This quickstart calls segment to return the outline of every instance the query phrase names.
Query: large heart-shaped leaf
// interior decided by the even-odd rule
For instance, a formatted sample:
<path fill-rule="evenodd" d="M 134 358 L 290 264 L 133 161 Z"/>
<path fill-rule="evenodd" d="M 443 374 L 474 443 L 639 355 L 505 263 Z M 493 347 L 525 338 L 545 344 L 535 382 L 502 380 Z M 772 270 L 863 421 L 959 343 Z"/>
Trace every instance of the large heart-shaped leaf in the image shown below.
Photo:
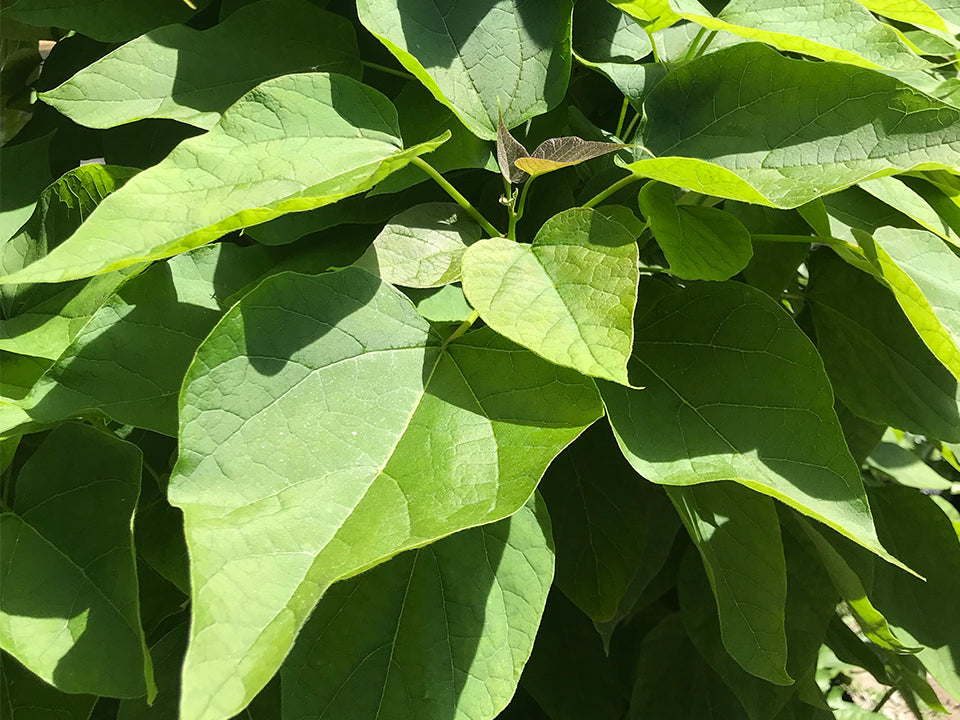
<path fill-rule="evenodd" d="M 642 135 L 645 152 L 652 154 L 626 166 L 636 174 L 709 194 L 764 205 L 795 207 L 858 182 L 912 168 L 950 168 L 960 165 L 960 111 L 931 98 L 882 73 L 838 63 L 818 63 L 789 59 L 762 44 L 745 43 L 711 53 L 674 70 L 648 94 L 644 104 L 647 118 Z"/>
<path fill-rule="evenodd" d="M 437 99 L 452 109 L 466 126 L 479 137 L 490 140 L 496 138 L 498 119 L 501 115 L 508 128 L 555 107 L 565 95 L 571 62 L 570 38 L 573 0 L 555 0 L 546 4 L 515 0 L 496 0 L 491 2 L 441 4 L 431 0 L 358 0 L 357 7 L 360 20 Z"/>
<path fill-rule="evenodd" d="M 42 679 L 65 692 L 124 697 L 154 694 L 152 670 L 139 618 L 138 588 L 131 520 L 139 492 L 142 453 L 135 446 L 86 425 L 66 424 L 53 431 L 21 470 L 11 512 L 4 512 L 0 521 L 4 551 L 0 572 L 0 645 Z"/>
<path fill-rule="evenodd" d="M 171 502 L 183 509 L 191 564 L 193 612 L 191 644 L 185 661 L 181 717 L 185 720 L 225 719 L 238 712 L 276 671 L 314 605 L 334 581 L 355 575 L 406 549 L 418 547 L 464 528 L 498 520 L 518 510 L 529 497 L 551 459 L 601 414 L 593 383 L 574 372 L 552 365 L 484 328 L 445 343 L 402 294 L 360 269 L 352 268 L 315 277 L 284 273 L 268 279 L 231 309 L 198 350 L 181 392 L 180 456 L 168 489 Z"/>
<path fill-rule="evenodd" d="M 555 363 L 620 383 L 627 383 L 626 366 L 633 340 L 632 321 L 639 275 L 637 238 L 643 225 L 628 209 L 614 206 L 597 209 L 576 208 L 559 213 L 545 223 L 530 246 L 502 238 L 488 238 L 472 245 L 463 257 L 463 285 L 465 294 L 485 322 L 495 330 Z"/>
<path fill-rule="evenodd" d="M 206 129 L 213 127 L 227 107 L 264 79 L 308 70 L 340 73 L 360 78 L 361 68 L 353 26 L 341 16 L 326 12 L 305 0 L 263 0 L 240 9 L 227 20 L 202 32 L 183 25 L 174 25 L 155 30 L 128 43 L 87 66 L 58 87 L 43 93 L 40 98 L 79 124 L 97 128 L 108 128 L 146 118 L 171 118 Z"/>
<path fill-rule="evenodd" d="M 849 454 L 833 406 L 833 392 L 813 345 L 779 304 L 760 291 L 739 283 L 695 284 L 681 290 L 667 288 L 657 281 L 645 281 L 641 286 L 636 332 L 629 381 L 643 389 L 633 389 L 601 381 L 601 394 L 622 451 L 638 472 L 652 481 L 670 485 L 688 485 L 717 480 L 733 480 L 771 496 L 824 523 L 886 559 L 891 558 L 878 541 L 857 465 Z"/>
<path fill-rule="evenodd" d="M 418 550 L 412 550 L 361 575 L 333 586 L 314 611 L 282 669 L 284 720 L 316 717 L 318 707 L 328 719 L 356 720 L 425 717 L 490 720 L 498 715 L 513 695 L 533 645 L 553 575 L 553 556 L 549 520 L 542 503 L 532 500 L 507 520 L 463 531 Z"/>
<path fill-rule="evenodd" d="M 183 141 L 160 163 L 142 172 L 98 206 L 74 234 L 39 261 L 18 272 L 0 278 L 0 282 L 57 282 L 101 273 L 146 261 L 164 258 L 206 244 L 232 230 L 261 223 L 284 214 L 320 207 L 367 189 L 414 158 L 438 146 L 442 139 L 402 150 L 395 109 L 383 94 L 346 76 L 322 73 L 292 74 L 264 82 L 235 103 L 208 133 Z"/>

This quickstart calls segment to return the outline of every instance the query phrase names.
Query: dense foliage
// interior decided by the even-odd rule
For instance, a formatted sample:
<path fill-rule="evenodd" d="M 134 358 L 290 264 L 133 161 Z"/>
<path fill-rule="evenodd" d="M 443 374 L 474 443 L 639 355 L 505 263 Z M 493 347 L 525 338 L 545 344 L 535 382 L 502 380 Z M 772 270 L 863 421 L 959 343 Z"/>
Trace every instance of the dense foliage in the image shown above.
<path fill-rule="evenodd" d="M 677 719 L 810 720 L 879 718 L 845 698 L 846 682 L 861 670 L 898 693 L 915 714 L 943 708 L 930 679 L 960 701 L 960 76 L 960 10 L 954 0 L 901 1 L 663 0 L 197 0 L 3 0 L 0 234 L 2 531 L 0 632 L 3 720 L 227 720 Z M 37 41 L 57 41 L 43 61 Z"/>

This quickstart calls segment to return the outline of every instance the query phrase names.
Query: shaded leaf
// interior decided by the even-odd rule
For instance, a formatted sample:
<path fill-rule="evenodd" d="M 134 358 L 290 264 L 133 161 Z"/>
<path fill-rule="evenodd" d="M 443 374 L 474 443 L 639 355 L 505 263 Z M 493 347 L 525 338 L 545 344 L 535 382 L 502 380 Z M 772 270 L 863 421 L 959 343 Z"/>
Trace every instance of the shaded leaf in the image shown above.
<path fill-rule="evenodd" d="M 87 720 L 97 699 L 95 695 L 68 694 L 59 691 L 39 678 L 4 652 L 0 657 L 0 706 L 4 718 L 11 720 L 45 720 L 55 718 L 59 720 Z"/>
<path fill-rule="evenodd" d="M 615 8 L 605 0 L 579 0 L 575 6 L 573 28 L 573 46 L 578 55 L 595 62 L 610 62 L 616 64 L 627 64 L 639 61 L 651 52 L 650 38 L 635 18 Z"/>
<path fill-rule="evenodd" d="M 913 442 L 904 438 L 907 448 L 900 444 L 895 431 L 888 429 L 881 441 L 873 450 L 867 460 L 867 466 L 891 478 L 898 484 L 923 490 L 950 491 L 955 488 L 960 493 L 960 484 L 952 482 L 940 474 L 917 454 L 909 449 Z"/>
<path fill-rule="evenodd" d="M 16 145 L 0 147 L 0 165 L 7 168 L 6 173 L 16 172 L 17 183 L 5 182 L 0 189 L 0 242 L 5 242 L 16 234 L 19 229 L 30 217 L 34 211 L 38 197 L 45 187 L 54 181 L 50 164 L 50 148 L 54 133 L 51 132 L 40 137 Z"/>
<path fill-rule="evenodd" d="M 522 144 L 515 139 L 503 122 L 502 116 L 498 120 L 497 145 L 497 155 L 498 165 L 503 176 L 509 183 L 516 184 L 524 182 L 529 176 L 526 172 L 515 164 L 518 159 L 529 157 L 529 154 Z"/>

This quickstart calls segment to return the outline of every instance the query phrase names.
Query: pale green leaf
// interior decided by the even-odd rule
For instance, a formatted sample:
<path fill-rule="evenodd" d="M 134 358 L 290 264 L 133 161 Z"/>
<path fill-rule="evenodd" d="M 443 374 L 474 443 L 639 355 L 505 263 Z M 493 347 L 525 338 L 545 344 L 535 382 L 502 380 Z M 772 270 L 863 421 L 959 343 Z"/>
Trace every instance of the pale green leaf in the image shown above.
<path fill-rule="evenodd" d="M 284 76 L 260 84 L 227 110 L 217 125 L 205 134 L 183 141 L 160 163 L 144 171 L 99 205 L 79 229 L 46 257 L 19 272 L 0 278 L 0 282 L 55 282 L 107 272 L 141 262 L 160 259 L 206 244 L 230 231 L 269 220 L 284 214 L 320 207 L 365 190 L 417 156 L 438 146 L 443 139 L 402 150 L 395 112 L 387 97 L 351 78 L 337 74 L 309 73 Z"/>
<path fill-rule="evenodd" d="M 670 273 L 684 279 L 727 280 L 745 268 L 754 254 L 749 232 L 733 215 L 717 208 L 677 204 L 673 187 L 660 182 L 651 182 L 644 185 L 639 194 L 639 206 L 668 262 Z"/>
<path fill-rule="evenodd" d="M 722 482 L 668 488 L 668 492 L 699 552 L 716 600 L 723 644 L 732 657 L 749 673 L 777 685 L 790 685 L 793 681 L 786 669 L 787 649 L 784 614 L 787 592 L 787 577 L 779 522 L 775 506 L 770 498 L 733 483 Z"/>
<path fill-rule="evenodd" d="M 903 71 L 929 67 L 928 63 L 913 53 L 893 28 L 877 19 L 856 0 L 823 0 L 813 3 L 787 3 L 782 0 L 731 0 L 716 17 L 703 11 L 698 3 L 687 0 L 669 0 L 670 8 L 681 17 L 713 31 L 725 31 L 747 39 L 764 42 L 781 50 L 809 55 L 823 60 L 841 62 L 868 68 L 886 68 Z"/>
<path fill-rule="evenodd" d="M 912 441 L 906 440 L 907 448 L 901 445 L 892 429 L 888 429 L 881 441 L 872 451 L 866 462 L 869 467 L 891 478 L 898 484 L 925 490 L 956 492 L 960 493 L 960 483 L 951 482 L 929 465 L 915 452 L 910 449 Z"/>
<path fill-rule="evenodd" d="M 467 320 L 473 312 L 473 308 L 469 304 L 459 284 L 450 284 L 439 288 L 419 289 L 404 289 L 404 293 L 414 304 L 419 314 L 430 322 L 441 323 L 461 323 Z"/>
<path fill-rule="evenodd" d="M 495 140 L 500 114 L 507 127 L 513 127 L 556 106 L 565 95 L 570 68 L 570 38 L 573 0 L 560 0 L 535 6 L 520 0 L 497 0 L 493 2 L 440 6 L 432 0 L 359 0 L 357 7 L 360 20 L 439 101 L 451 108 L 471 132 L 484 139 Z"/>
<path fill-rule="evenodd" d="M 14 659 L 4 653 L 0 657 L 0 712 L 5 720 L 87 720 L 98 698 L 94 695 L 68 694 L 59 691 L 39 678 L 21 665 Z"/>
<path fill-rule="evenodd" d="M 297 720 L 316 717 L 318 707 L 329 720 L 372 718 L 443 717 L 452 720 L 490 720 L 508 705 L 533 646 L 553 575 L 553 556 L 549 520 L 542 503 L 533 500 L 507 520 L 463 531 L 417 550 L 409 551 L 357 577 L 334 585 L 315 609 L 282 669 L 284 720 Z"/>
<path fill-rule="evenodd" d="M 789 59 L 762 44 L 745 43 L 711 53 L 674 70 L 652 90 L 645 100 L 646 120 L 641 139 L 650 156 L 627 165 L 634 173 L 707 194 L 766 205 L 794 207 L 866 179 L 894 174 L 905 169 L 951 168 L 960 165 L 960 111 L 931 98 L 879 72 L 836 63 L 818 63 Z"/>
<path fill-rule="evenodd" d="M 551 515 L 557 552 L 557 587 L 595 622 L 607 622 L 616 618 L 625 593 L 642 567 L 651 568 L 654 573 L 664 562 L 679 523 L 662 489 L 646 481 L 624 460 L 607 425 L 597 423 L 551 463 L 540 487 Z"/>
<path fill-rule="evenodd" d="M 351 268 L 314 277 L 285 273 L 269 278 L 235 305 L 199 348 L 181 392 L 180 454 L 168 492 L 171 502 L 183 509 L 191 564 L 193 618 L 191 644 L 185 661 L 182 720 L 225 719 L 240 710 L 276 671 L 315 604 L 334 582 L 357 574 L 406 549 L 419 547 L 464 528 L 501 519 L 519 509 L 532 493 L 549 461 L 601 414 L 593 384 L 573 371 L 557 368 L 484 328 L 444 344 L 401 293 L 360 269 Z"/>
<path fill-rule="evenodd" d="M 928 3 L 921 0 L 857 0 L 860 4 L 876 14 L 903 22 L 946 32 L 951 32 L 943 16 L 938 13 L 936 8 L 948 10 L 954 32 L 960 29 L 960 11 L 953 7 L 953 0 L 932 0 Z"/>
<path fill-rule="evenodd" d="M 485 239 L 471 246 L 464 256 L 462 270 L 464 293 L 486 323 L 496 331 L 556 363 L 617 382 L 627 383 L 626 366 L 633 340 L 632 318 L 636 301 L 638 247 L 636 242 L 642 223 L 626 208 L 611 206 L 598 209 L 578 208 L 564 211 L 545 222 L 531 246 L 502 238 Z"/>
<path fill-rule="evenodd" d="M 671 10 L 669 0 L 608 0 L 612 5 L 639 21 L 641 25 L 651 32 L 667 28 L 682 19 Z M 701 10 L 707 11 L 700 6 Z"/>
<path fill-rule="evenodd" d="M 137 584 L 131 522 L 139 491 L 141 454 L 137 447 L 86 425 L 66 424 L 53 431 L 20 471 L 11 511 L 2 514 L 2 587 L 0 591 L 0 646 L 41 678 L 65 692 L 124 697 L 135 697 L 153 692 L 152 670 L 139 619 Z"/>
<path fill-rule="evenodd" d="M 4 351 L 0 356 L 0 394 L 4 399 L 15 400 L 21 400 L 26 395 L 45 371 L 49 368 L 51 361 L 45 359 Z"/>
<path fill-rule="evenodd" d="M 854 413 L 872 421 L 948 441 L 960 440 L 960 392 L 957 381 L 924 344 L 890 292 L 867 273 L 859 271 L 828 251 L 814 253 L 808 263 L 810 278 L 806 294 L 816 329 L 817 345 L 835 392 Z"/>
<path fill-rule="evenodd" d="M 960 248 L 960 235 L 951 228 L 946 218 L 941 217 L 922 195 L 909 185 L 894 177 L 883 177 L 859 183 L 859 187 L 885 203 L 898 210 L 921 226 Z M 927 193 L 943 195 L 935 187 L 928 185 Z"/>
<path fill-rule="evenodd" d="M 663 284 L 653 280 L 642 282 L 638 306 L 648 311 L 637 313 L 635 343 L 629 369 L 630 382 L 644 389 L 633 389 L 605 382 L 599 383 L 606 410 L 623 453 L 640 474 L 652 481 L 669 485 L 686 485 L 731 479 L 771 496 L 824 523 L 886 559 L 892 559 L 878 541 L 857 465 L 847 450 L 833 406 L 833 394 L 815 347 L 779 304 L 758 290 L 734 282 L 691 285 L 683 289 L 663 289 Z"/>
<path fill-rule="evenodd" d="M 360 78 L 361 68 L 353 25 L 341 16 L 321 10 L 306 0 L 263 0 L 241 8 L 227 20 L 201 32 L 181 24 L 157 29 L 128 43 L 86 67 L 59 86 L 42 94 L 40 98 L 74 121 L 92 128 L 108 128 L 146 118 L 169 118 L 207 129 L 213 127 L 227 107 L 262 81 L 284 74 L 311 71 L 333 72 Z"/>
<path fill-rule="evenodd" d="M 415 206 L 393 217 L 356 264 L 392 284 L 418 288 L 438 287 L 460 280 L 461 260 L 466 249 L 480 238 L 481 232 L 479 225 L 457 205 L 452 203 L 428 203 Z"/>

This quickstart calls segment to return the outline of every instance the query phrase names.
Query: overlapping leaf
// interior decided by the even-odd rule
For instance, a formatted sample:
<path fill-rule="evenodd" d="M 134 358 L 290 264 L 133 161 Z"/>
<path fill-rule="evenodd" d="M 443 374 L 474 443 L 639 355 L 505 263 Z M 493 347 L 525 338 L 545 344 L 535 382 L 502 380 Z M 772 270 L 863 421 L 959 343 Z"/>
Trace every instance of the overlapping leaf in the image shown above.
<path fill-rule="evenodd" d="M 120 47 L 82 70 L 59 86 L 42 94 L 42 99 L 79 124 L 96 128 L 107 128 L 145 118 L 172 118 L 207 130 L 217 123 L 223 111 L 246 92 L 270 77 L 309 70 L 339 73 L 359 78 L 361 69 L 353 26 L 341 16 L 326 12 L 305 0 L 263 0 L 240 9 L 227 20 L 203 32 L 180 24 L 155 30 Z"/>
<path fill-rule="evenodd" d="M 144 261 L 160 259 L 206 244 L 230 231 L 294 212 L 320 207 L 367 189 L 415 157 L 436 147 L 443 139 L 402 150 L 395 110 L 385 96 L 347 76 L 333 74 L 309 73 L 284 76 L 261 84 L 234 104 L 210 132 L 183 142 L 159 164 L 145 170 L 102 203 L 73 235 L 41 260 L 16 273 L 0 278 L 1 282 L 57 282 L 106 272 Z"/>
<path fill-rule="evenodd" d="M 359 0 L 357 7 L 360 20 L 439 101 L 450 107 L 470 130 L 481 138 L 491 140 L 496 137 L 497 119 L 501 115 L 507 127 L 513 127 L 556 106 L 565 94 L 570 67 L 570 36 L 573 0 L 557 0 L 546 5 L 529 3 L 522 0 L 502 0 L 481 4 L 457 4 L 444 8 L 429 0 Z"/>
<path fill-rule="evenodd" d="M 36 676 L 5 653 L 0 658 L 0 706 L 2 706 L 5 718 L 36 718 L 40 720 L 49 717 L 61 720 L 87 720 L 98 698 L 94 695 L 72 694 L 62 693 Z"/>
<path fill-rule="evenodd" d="M 391 719 L 418 716 L 491 720 L 506 706 L 514 692 L 533 645 L 553 575 L 553 556 L 549 520 L 541 501 L 532 501 L 507 520 L 463 531 L 418 550 L 412 550 L 357 577 L 335 585 L 319 603 L 282 668 L 284 720 L 304 720 L 317 717 L 318 707 L 331 720 Z"/>
<path fill-rule="evenodd" d="M 638 278 L 636 241 L 643 224 L 626 208 L 613 206 L 599 209 L 577 208 L 562 212 L 546 222 L 530 246 L 502 238 L 485 239 L 471 246 L 464 256 L 462 269 L 464 292 L 485 322 L 498 332 L 555 363 L 621 383 L 627 383 L 626 365 L 633 339 L 632 324 Z"/>
<path fill-rule="evenodd" d="M 652 90 L 645 100 L 647 119 L 642 135 L 645 148 L 651 155 L 627 165 L 634 173 L 708 194 L 764 205 L 795 207 L 860 181 L 916 167 L 960 167 L 960 112 L 878 72 L 836 63 L 813 63 L 785 58 L 773 50 L 757 43 L 746 43 L 710 53 L 675 70 Z"/>
<path fill-rule="evenodd" d="M 131 521 L 139 490 L 141 452 L 134 446 L 86 425 L 68 424 L 53 431 L 21 470 L 11 511 L 2 513 L 2 588 L 0 592 L 0 645 L 45 681 L 66 692 L 134 698 L 154 691 L 151 665 L 140 623 Z"/>
<path fill-rule="evenodd" d="M 353 268 L 314 277 L 285 273 L 268 279 L 233 308 L 199 348 L 181 394 L 181 453 L 168 491 L 172 502 L 183 509 L 191 563 L 193 614 L 191 643 L 184 666 L 183 720 L 226 718 L 240 710 L 276 670 L 315 603 L 333 582 L 356 574 L 408 548 L 418 547 L 464 528 L 500 519 L 516 511 L 529 497 L 550 460 L 601 413 L 593 385 L 575 373 L 552 365 L 484 329 L 446 343 L 434 334 L 405 297 L 366 272 Z"/>

